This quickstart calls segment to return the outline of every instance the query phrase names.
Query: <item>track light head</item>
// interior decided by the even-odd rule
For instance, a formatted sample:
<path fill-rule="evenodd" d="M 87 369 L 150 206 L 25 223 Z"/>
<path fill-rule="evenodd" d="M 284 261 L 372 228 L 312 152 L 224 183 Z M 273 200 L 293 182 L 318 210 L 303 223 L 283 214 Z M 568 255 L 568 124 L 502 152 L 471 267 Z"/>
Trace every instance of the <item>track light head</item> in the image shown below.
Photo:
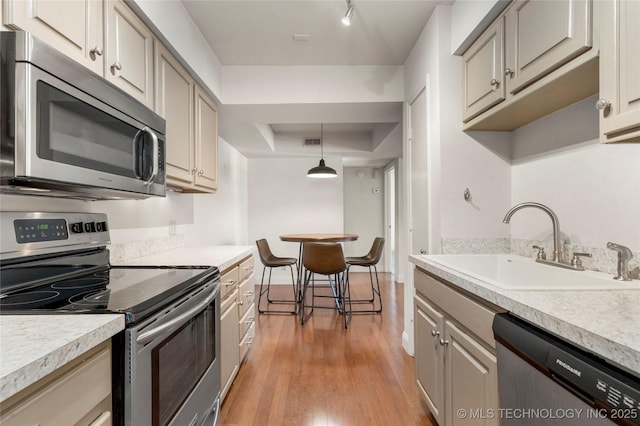
<path fill-rule="evenodd" d="M 350 26 L 351 24 L 351 19 L 353 12 L 353 6 L 351 2 L 351 0 L 347 0 L 347 10 L 343 18 L 342 19 L 342 23 L 346 26 Z"/>

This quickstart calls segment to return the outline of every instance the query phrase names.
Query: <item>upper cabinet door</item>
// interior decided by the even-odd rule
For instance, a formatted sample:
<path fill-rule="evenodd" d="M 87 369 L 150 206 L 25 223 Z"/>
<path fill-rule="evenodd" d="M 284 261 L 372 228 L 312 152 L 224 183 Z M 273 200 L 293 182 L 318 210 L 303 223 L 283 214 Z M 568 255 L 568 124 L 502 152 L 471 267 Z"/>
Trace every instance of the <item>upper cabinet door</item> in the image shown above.
<path fill-rule="evenodd" d="M 122 1 L 114 0 L 107 0 L 107 28 L 108 40 L 106 52 L 105 77 L 150 108 L 154 108 L 153 87 L 153 59 L 154 39 L 151 32 Z"/>
<path fill-rule="evenodd" d="M 470 47 L 463 55 L 463 121 L 465 122 L 505 99 L 505 90 L 502 78 L 504 67 L 504 19 L 501 15 Z"/>
<path fill-rule="evenodd" d="M 612 0 L 602 4 L 604 21 L 611 23 L 601 29 L 600 78 L 600 99 L 598 107 L 600 111 L 600 142 L 640 142 L 640 2 L 627 0 Z"/>
<path fill-rule="evenodd" d="M 592 0 L 568 0 L 548 1 L 516 0 L 510 7 L 506 14 L 506 36 L 507 54 L 505 76 L 507 80 L 507 90 L 511 93 L 515 93 L 589 49 L 592 45 Z"/>
<path fill-rule="evenodd" d="M 5 9 L 4 23 L 12 28 L 29 32 L 86 67 L 99 74 L 103 75 L 103 54 L 104 50 L 103 35 L 103 8 L 101 0 L 85 0 L 69 1 L 47 0 L 7 0 L 4 5 Z"/>
<path fill-rule="evenodd" d="M 193 136 L 194 82 L 190 75 L 172 54 L 160 44 L 157 49 L 156 70 L 156 112 L 166 119 L 166 164 L 167 182 L 176 179 L 182 182 L 193 183 L 194 177 L 194 144 Z"/>
<path fill-rule="evenodd" d="M 196 97 L 195 110 L 196 116 L 195 137 L 196 159 L 197 170 L 195 178 L 195 185 L 215 191 L 218 185 L 217 176 L 218 138 L 217 129 L 217 110 L 214 103 L 198 85 L 196 85 Z"/>

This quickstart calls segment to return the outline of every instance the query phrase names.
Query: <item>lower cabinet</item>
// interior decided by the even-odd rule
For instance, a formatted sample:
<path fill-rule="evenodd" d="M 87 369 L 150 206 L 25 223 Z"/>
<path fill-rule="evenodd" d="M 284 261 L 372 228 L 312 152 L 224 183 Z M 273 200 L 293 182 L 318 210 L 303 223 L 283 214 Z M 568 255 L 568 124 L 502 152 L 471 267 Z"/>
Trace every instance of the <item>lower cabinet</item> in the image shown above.
<path fill-rule="evenodd" d="M 224 399 L 239 369 L 239 351 L 238 330 L 239 326 L 236 302 L 238 292 L 236 288 L 221 305 L 221 367 L 222 399 Z"/>
<path fill-rule="evenodd" d="M 494 315 L 502 310 L 493 306 L 486 306 L 457 291 L 446 283 L 429 275 L 421 270 L 415 269 L 415 347 L 416 379 L 423 398 L 439 425 L 454 425 L 464 420 L 464 424 L 475 425 L 499 425 L 499 418 L 489 414 L 498 412 L 498 395 L 497 366 L 494 343 L 491 327 Z M 469 416 L 464 419 L 458 414 L 463 411 Z"/>
<path fill-rule="evenodd" d="M 255 322 L 254 286 L 252 282 L 253 272 L 253 257 L 249 256 L 233 266 L 228 268 L 221 273 L 221 381 L 222 385 L 221 402 L 225 398 L 247 354 L 255 336 Z"/>
<path fill-rule="evenodd" d="M 104 426 L 111 425 L 113 421 L 112 411 L 111 378 L 111 349 L 110 342 L 105 342 L 56 371 L 3 402 L 1 408 L 0 424 L 4 426 L 17 426 L 41 424 L 62 425 Z"/>

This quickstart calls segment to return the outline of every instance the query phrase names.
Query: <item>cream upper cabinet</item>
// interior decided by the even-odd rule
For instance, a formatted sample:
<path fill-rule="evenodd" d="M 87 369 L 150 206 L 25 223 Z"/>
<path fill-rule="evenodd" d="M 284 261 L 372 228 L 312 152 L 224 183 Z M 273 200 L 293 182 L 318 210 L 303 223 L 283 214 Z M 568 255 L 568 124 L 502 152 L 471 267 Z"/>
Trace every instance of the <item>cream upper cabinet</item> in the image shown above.
<path fill-rule="evenodd" d="M 217 130 L 217 109 L 214 102 L 211 99 L 199 86 L 196 86 L 195 101 L 195 113 L 196 117 L 195 124 L 195 151 L 196 155 L 195 160 L 196 169 L 195 176 L 195 185 L 206 190 L 215 191 L 218 185 L 217 174 L 218 139 Z"/>
<path fill-rule="evenodd" d="M 3 0 L 4 13 L 3 18 L 4 24 L 13 29 L 29 32 L 81 64 L 99 74 L 103 75 L 104 54 L 103 27 L 103 5 L 102 0 L 79 0 L 73 1 L 43 0 Z"/>
<path fill-rule="evenodd" d="M 506 40 L 507 40 L 505 76 L 508 92 L 515 93 L 592 47 L 591 8 L 591 0 L 540 1 L 515 0 L 506 12 Z"/>
<path fill-rule="evenodd" d="M 106 0 L 106 7 L 107 23 L 106 27 L 107 41 L 105 52 L 105 77 L 151 109 L 154 109 L 153 62 L 154 37 L 152 33 L 122 0 Z"/>
<path fill-rule="evenodd" d="M 466 121 L 505 99 L 505 86 L 502 82 L 502 73 L 504 69 L 504 17 L 500 16 L 463 55 L 463 120 Z"/>
<path fill-rule="evenodd" d="M 558 0 L 552 1 L 514 0 L 470 47 L 463 55 L 463 130 L 513 130 L 598 92 L 598 44 L 594 36 L 594 0 Z M 503 46 L 498 46 L 502 36 Z"/>
<path fill-rule="evenodd" d="M 193 135 L 194 131 L 194 81 L 186 70 L 164 46 L 159 43 L 156 53 L 156 112 L 166 119 L 166 166 L 167 180 L 190 183 L 193 181 L 194 157 Z"/>
<path fill-rule="evenodd" d="M 600 99 L 597 106 L 600 110 L 600 142 L 640 142 L 640 2 L 636 0 L 610 0 L 599 4 L 602 8 L 603 21 L 608 23 L 602 27 L 600 33 L 601 41 L 600 64 Z"/>
<path fill-rule="evenodd" d="M 158 43 L 156 48 L 155 71 L 156 90 L 155 88 L 156 112 L 166 119 L 166 157 L 167 185 L 185 192 L 214 192 L 217 188 L 217 109 L 216 105 L 185 68 L 162 44 Z"/>

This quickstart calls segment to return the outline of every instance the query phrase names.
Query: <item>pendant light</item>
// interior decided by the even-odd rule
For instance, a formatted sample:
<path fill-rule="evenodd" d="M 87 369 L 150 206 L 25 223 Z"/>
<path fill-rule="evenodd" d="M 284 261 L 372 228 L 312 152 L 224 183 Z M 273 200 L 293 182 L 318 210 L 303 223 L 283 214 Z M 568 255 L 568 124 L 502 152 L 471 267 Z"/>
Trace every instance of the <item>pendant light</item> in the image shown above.
<path fill-rule="evenodd" d="M 321 122 L 321 134 L 320 138 L 321 152 L 321 158 L 318 166 L 311 168 L 307 173 L 307 177 L 314 178 L 332 178 L 337 177 L 337 172 L 333 168 L 326 166 L 323 157 L 323 125 Z"/>

